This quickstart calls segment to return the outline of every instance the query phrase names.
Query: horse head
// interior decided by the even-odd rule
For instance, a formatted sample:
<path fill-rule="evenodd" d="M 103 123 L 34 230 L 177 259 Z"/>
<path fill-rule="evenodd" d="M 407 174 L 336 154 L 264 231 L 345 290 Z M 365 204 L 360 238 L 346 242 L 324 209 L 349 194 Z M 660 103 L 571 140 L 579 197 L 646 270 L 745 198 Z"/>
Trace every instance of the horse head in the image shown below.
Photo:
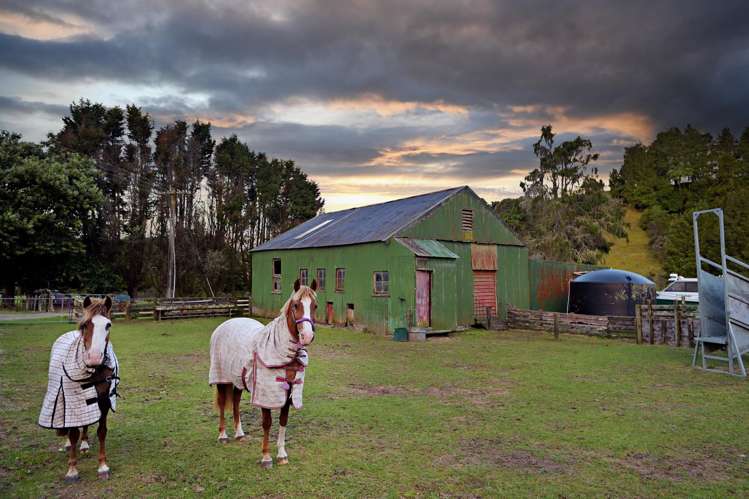
<path fill-rule="evenodd" d="M 109 339 L 109 333 L 111 326 L 111 321 L 109 315 L 112 305 L 112 301 L 110 297 L 103 299 L 93 299 L 87 295 L 84 301 L 84 310 L 83 317 L 79 324 L 79 329 L 83 337 L 85 350 L 84 357 L 84 363 L 89 367 L 96 367 L 101 365 L 104 361 L 105 353 Z"/>
<path fill-rule="evenodd" d="M 298 278 L 294 284 L 294 290 L 285 308 L 289 330 L 296 335 L 298 341 L 304 346 L 310 344 L 314 339 L 314 319 L 317 306 L 317 296 L 316 294 L 317 284 L 316 280 L 313 280 L 310 287 L 301 284 Z"/>

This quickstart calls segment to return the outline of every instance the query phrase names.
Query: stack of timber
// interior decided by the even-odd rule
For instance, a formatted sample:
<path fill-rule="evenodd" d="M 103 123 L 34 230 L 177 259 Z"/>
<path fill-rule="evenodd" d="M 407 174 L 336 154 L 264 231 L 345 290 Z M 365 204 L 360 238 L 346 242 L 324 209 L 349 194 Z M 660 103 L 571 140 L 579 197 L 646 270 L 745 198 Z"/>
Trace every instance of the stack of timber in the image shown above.
<path fill-rule="evenodd" d="M 700 334 L 700 322 L 699 317 L 694 306 L 686 305 L 682 302 L 677 301 L 672 305 L 656 305 L 650 304 L 638 305 L 636 319 L 638 343 L 676 346 L 681 347 L 694 347 L 694 338 Z"/>
<path fill-rule="evenodd" d="M 528 310 L 511 307 L 508 309 L 507 324 L 512 328 L 551 331 L 556 334 L 560 332 L 605 337 L 620 337 L 635 338 L 635 317 L 601 316 L 552 312 L 547 312 L 539 310 Z"/>

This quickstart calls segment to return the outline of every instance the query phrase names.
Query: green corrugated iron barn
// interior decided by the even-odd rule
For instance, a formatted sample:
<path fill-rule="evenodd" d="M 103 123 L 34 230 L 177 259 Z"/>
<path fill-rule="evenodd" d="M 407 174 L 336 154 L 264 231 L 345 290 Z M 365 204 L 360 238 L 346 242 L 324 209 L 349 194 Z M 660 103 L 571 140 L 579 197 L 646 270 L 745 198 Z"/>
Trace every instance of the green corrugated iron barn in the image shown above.
<path fill-rule="evenodd" d="M 464 186 L 369 206 L 322 214 L 282 234 L 252 251 L 252 297 L 255 314 L 274 317 L 289 295 L 295 280 L 299 278 L 306 284 L 318 280 L 318 322 L 342 324 L 352 323 L 383 334 L 403 326 L 448 330 L 471 325 L 488 314 L 502 316 L 509 305 L 521 308 L 529 308 L 528 250 L 518 238 L 504 225 L 493 210 L 468 187 Z"/>

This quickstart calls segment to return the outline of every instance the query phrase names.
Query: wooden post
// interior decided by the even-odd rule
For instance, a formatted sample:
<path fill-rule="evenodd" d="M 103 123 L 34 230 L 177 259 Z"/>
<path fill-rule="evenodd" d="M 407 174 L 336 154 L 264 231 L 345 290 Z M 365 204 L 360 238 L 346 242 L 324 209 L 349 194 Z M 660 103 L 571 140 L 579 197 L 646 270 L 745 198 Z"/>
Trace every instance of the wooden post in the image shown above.
<path fill-rule="evenodd" d="M 641 305 L 637 303 L 636 308 L 635 326 L 636 330 L 636 343 L 641 345 L 642 341 L 642 314 Z"/>
<path fill-rule="evenodd" d="M 554 321 L 553 323 L 553 327 L 554 337 L 557 341 L 559 338 L 559 318 L 558 313 L 555 312 L 553 316 Z"/>
<path fill-rule="evenodd" d="M 652 301 L 648 303 L 649 323 L 649 342 L 651 345 L 654 344 L 654 323 L 653 308 Z"/>
<path fill-rule="evenodd" d="M 675 346 L 679 347 L 681 340 L 681 323 L 680 304 L 679 300 L 675 300 L 674 312 L 675 324 Z"/>

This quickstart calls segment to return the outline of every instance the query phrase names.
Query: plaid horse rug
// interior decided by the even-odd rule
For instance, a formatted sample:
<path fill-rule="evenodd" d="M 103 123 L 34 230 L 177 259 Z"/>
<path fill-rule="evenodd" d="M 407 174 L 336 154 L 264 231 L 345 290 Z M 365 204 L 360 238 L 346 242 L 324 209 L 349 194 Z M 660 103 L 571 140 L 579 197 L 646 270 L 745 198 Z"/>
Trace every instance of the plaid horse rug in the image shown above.
<path fill-rule="evenodd" d="M 287 325 L 285 316 L 280 316 L 264 326 L 256 320 L 247 318 L 230 319 L 219 326 L 211 337 L 211 362 L 209 374 L 209 384 L 232 383 L 236 387 L 251 392 L 251 404 L 261 408 L 276 409 L 283 407 L 290 396 L 295 409 L 301 409 L 305 367 L 309 364 L 307 350 L 293 341 Z M 293 363 L 298 364 L 295 378 L 291 383 L 286 380 L 286 367 Z"/>
<path fill-rule="evenodd" d="M 98 422 L 101 417 L 95 385 L 87 380 L 95 373 L 95 368 L 87 367 L 83 361 L 83 356 L 85 349 L 83 338 L 79 330 L 75 330 L 64 334 L 57 339 L 53 345 L 50 358 L 48 386 L 39 417 L 38 424 L 44 428 L 58 429 L 84 426 Z M 109 394 L 112 412 L 116 409 L 116 388 L 119 382 L 119 366 L 111 342 L 108 342 L 105 354 L 104 364 L 113 370 Z"/>

